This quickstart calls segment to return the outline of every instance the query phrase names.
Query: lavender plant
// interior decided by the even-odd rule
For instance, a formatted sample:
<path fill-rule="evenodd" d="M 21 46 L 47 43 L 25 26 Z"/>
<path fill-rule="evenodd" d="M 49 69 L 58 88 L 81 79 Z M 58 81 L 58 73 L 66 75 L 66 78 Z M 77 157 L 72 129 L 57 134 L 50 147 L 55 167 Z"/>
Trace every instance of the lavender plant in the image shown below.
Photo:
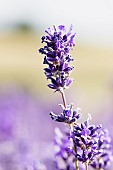
<path fill-rule="evenodd" d="M 81 116 L 78 109 L 74 109 L 73 104 L 67 104 L 65 95 L 64 90 L 68 88 L 73 81 L 73 79 L 69 77 L 74 67 L 69 64 L 74 60 L 71 55 L 70 52 L 75 45 L 74 39 L 75 37 L 75 33 L 72 33 L 72 24 L 68 32 L 63 24 L 58 26 L 58 27 L 54 26 L 45 30 L 46 35 L 42 37 L 42 43 L 46 43 L 44 47 L 39 49 L 39 53 L 44 54 L 44 59 L 43 63 L 47 67 L 43 69 L 48 81 L 49 79 L 51 84 L 47 84 L 49 88 L 53 89 L 61 94 L 63 102 L 64 103 L 59 105 L 62 107 L 62 113 L 58 114 L 51 112 L 50 111 L 50 115 L 53 120 L 67 124 L 69 128 L 68 132 L 63 136 L 59 129 L 55 129 L 56 136 L 54 141 L 56 150 L 55 154 L 56 170 L 77 170 L 81 169 L 88 170 L 89 167 L 92 167 L 97 170 L 103 170 L 107 168 L 110 163 L 112 159 L 113 152 L 112 151 L 111 140 L 108 133 L 102 129 L 102 125 L 90 125 L 89 122 L 91 120 L 91 116 L 89 114 L 87 120 L 82 123 L 78 123 Z"/>

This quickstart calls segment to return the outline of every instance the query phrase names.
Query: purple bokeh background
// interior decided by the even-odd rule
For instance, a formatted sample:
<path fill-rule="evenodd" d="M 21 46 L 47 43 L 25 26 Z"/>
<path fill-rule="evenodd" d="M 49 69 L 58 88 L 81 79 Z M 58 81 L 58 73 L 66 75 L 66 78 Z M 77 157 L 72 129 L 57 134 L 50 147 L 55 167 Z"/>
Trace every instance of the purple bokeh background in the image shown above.
<path fill-rule="evenodd" d="M 29 170 L 36 166 L 37 170 L 44 170 L 48 169 L 51 170 L 54 165 L 54 149 L 53 145 L 54 133 L 54 129 L 57 125 L 63 132 L 66 126 L 56 123 L 50 119 L 49 112 L 50 114 L 51 109 L 55 110 L 57 114 L 59 111 L 58 107 L 57 102 L 49 100 L 45 101 L 43 97 L 39 96 L 35 96 L 28 90 L 20 86 L 12 85 L 7 88 L 3 88 L 0 93 L 0 166 L 1 170 Z M 102 122 L 104 126 L 110 129 L 110 134 L 113 128 L 112 121 L 112 114 L 110 114 L 106 121 L 103 118 Z M 96 117 L 93 122 L 98 123 L 100 118 Z M 99 108 L 105 111 L 106 108 Z M 112 113 L 112 110 L 109 111 Z"/>

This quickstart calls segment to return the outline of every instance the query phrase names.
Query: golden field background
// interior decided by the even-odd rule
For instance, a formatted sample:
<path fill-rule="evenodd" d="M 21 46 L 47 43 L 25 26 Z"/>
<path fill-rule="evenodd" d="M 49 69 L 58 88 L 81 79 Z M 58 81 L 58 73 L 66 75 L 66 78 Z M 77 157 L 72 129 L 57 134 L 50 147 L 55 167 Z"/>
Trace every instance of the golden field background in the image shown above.
<path fill-rule="evenodd" d="M 14 83 L 23 86 L 31 91 L 35 95 L 40 95 L 44 98 L 56 100 L 56 97 L 59 101 L 60 99 L 58 94 L 54 95 L 53 91 L 46 86 L 48 82 L 46 80 L 43 70 L 44 67 L 42 63 L 44 58 L 38 53 L 38 49 L 44 45 L 40 43 L 41 41 L 41 34 L 34 31 L 15 31 L 11 33 L 1 33 L 0 36 L 0 84 L 1 88 L 8 85 Z M 74 63 L 71 64 L 75 66 L 72 76 L 75 80 L 73 84 L 66 92 L 68 97 L 67 97 L 69 102 L 75 101 L 78 106 L 82 108 L 83 111 L 88 112 L 94 112 L 99 106 L 101 104 L 105 102 L 107 106 L 106 100 L 109 104 L 113 95 L 113 49 L 109 47 L 92 45 L 83 43 L 78 40 L 77 39 L 76 46 L 72 52 L 73 57 L 75 58 Z M 76 42 L 76 37 L 75 40 Z"/>

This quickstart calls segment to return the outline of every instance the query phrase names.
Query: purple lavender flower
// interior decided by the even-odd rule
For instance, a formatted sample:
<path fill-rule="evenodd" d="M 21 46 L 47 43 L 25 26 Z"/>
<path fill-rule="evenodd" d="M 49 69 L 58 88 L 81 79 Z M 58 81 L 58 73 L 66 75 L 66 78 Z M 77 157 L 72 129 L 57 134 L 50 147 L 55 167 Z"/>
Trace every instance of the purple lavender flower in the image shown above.
<path fill-rule="evenodd" d="M 69 53 L 73 46 L 75 46 L 74 40 L 75 34 L 76 33 L 72 34 L 72 24 L 68 32 L 66 32 L 66 29 L 64 25 L 60 25 L 56 28 L 54 25 L 53 28 L 49 28 L 46 30 L 45 31 L 47 35 L 42 37 L 42 42 L 46 43 L 46 45 L 44 47 L 39 49 L 39 51 L 40 53 L 45 55 L 44 61 L 43 63 L 48 65 L 48 67 L 44 69 L 45 74 L 47 78 L 51 80 L 51 84 L 48 84 L 48 88 L 49 87 L 56 90 L 57 91 L 62 91 L 62 89 L 68 88 L 71 83 L 74 80 L 69 78 L 71 72 L 74 67 L 73 66 L 69 66 L 70 62 L 74 60 L 73 59 L 70 53 Z"/>
<path fill-rule="evenodd" d="M 111 138 L 110 138 L 108 130 L 104 129 L 106 130 L 101 130 L 98 137 L 99 137 L 98 143 L 98 147 L 97 149 L 101 151 L 101 154 L 98 155 L 91 164 L 91 166 L 95 169 L 99 169 L 97 170 L 104 169 L 108 168 L 110 164 L 112 159 L 113 159 L 113 148 L 111 144 Z"/>
<path fill-rule="evenodd" d="M 100 151 L 98 149 L 98 131 L 101 127 L 101 125 L 96 126 L 94 125 L 89 125 L 89 121 L 90 117 L 89 116 L 85 122 L 80 124 L 81 125 L 74 125 L 74 128 L 72 134 L 71 138 L 72 136 L 74 143 L 74 144 L 77 149 L 78 151 L 79 149 L 79 152 L 75 152 L 75 157 L 77 157 L 79 161 L 84 162 L 88 164 L 90 164 L 95 157 L 96 155 L 100 154 Z"/>
<path fill-rule="evenodd" d="M 64 122 L 70 124 L 77 121 L 77 119 L 79 119 L 81 115 L 79 112 L 79 110 L 81 109 L 77 108 L 78 109 L 73 111 L 73 104 L 69 105 L 67 105 L 65 109 L 63 105 L 59 105 L 62 106 L 63 110 L 63 111 L 64 112 L 59 115 L 57 115 L 52 112 L 50 114 L 51 118 L 56 121 L 59 122 Z"/>
<path fill-rule="evenodd" d="M 70 140 L 68 134 L 66 131 L 65 135 L 62 134 L 59 128 L 55 128 L 55 137 L 54 141 L 55 149 L 55 159 L 56 169 L 59 170 L 75 170 L 75 157 L 73 153 L 72 155 L 73 148 L 72 150 L 73 146 L 73 143 L 71 139 Z M 84 165 L 82 164 L 80 164 L 80 170 L 84 170 L 84 167 L 83 169 Z"/>

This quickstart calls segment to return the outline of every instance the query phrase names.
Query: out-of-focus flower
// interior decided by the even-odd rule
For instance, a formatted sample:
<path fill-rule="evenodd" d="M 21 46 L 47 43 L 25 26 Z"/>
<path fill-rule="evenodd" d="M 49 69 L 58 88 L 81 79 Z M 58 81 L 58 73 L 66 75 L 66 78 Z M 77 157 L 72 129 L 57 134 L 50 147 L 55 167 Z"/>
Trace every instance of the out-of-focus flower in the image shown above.
<path fill-rule="evenodd" d="M 52 112 L 50 114 L 51 118 L 56 121 L 59 122 L 64 122 L 70 124 L 77 121 L 77 119 L 79 119 L 81 115 L 79 112 L 80 110 L 80 108 L 76 108 L 78 109 L 73 111 L 73 104 L 69 105 L 67 105 L 65 109 L 63 105 L 59 105 L 62 106 L 63 112 L 59 115 L 57 115 Z"/>
<path fill-rule="evenodd" d="M 45 165 L 39 161 L 32 161 L 31 163 L 29 162 L 30 163 L 26 162 L 28 163 L 24 166 L 23 170 L 47 170 Z"/>
<path fill-rule="evenodd" d="M 43 63 L 48 65 L 48 67 L 44 69 L 46 77 L 51 80 L 51 84 L 48 85 L 48 88 L 49 87 L 56 90 L 57 91 L 61 91 L 66 88 L 72 83 L 73 79 L 70 79 L 69 77 L 71 72 L 74 67 L 73 66 L 69 66 L 70 62 L 73 61 L 73 58 L 72 58 L 70 53 L 69 53 L 73 46 L 75 46 L 74 40 L 75 34 L 72 33 L 72 24 L 68 32 L 66 32 L 66 29 L 64 25 L 60 25 L 57 27 L 53 26 L 53 28 L 49 28 L 46 30 L 45 31 L 47 35 L 42 37 L 42 42 L 46 43 L 46 45 L 44 47 L 39 49 L 39 51 L 40 53 L 45 55 L 44 61 Z"/>
<path fill-rule="evenodd" d="M 55 131 L 55 137 L 54 141 L 55 149 L 55 161 L 56 169 L 59 170 L 75 170 L 75 158 L 74 154 L 70 153 L 72 152 L 71 149 L 72 147 L 73 149 L 73 141 L 70 139 L 69 138 L 67 134 L 69 133 L 62 134 L 59 128 L 56 128 Z M 80 170 L 84 170 L 84 165 L 82 164 L 80 164 Z"/>
<path fill-rule="evenodd" d="M 113 160 L 113 149 L 110 136 L 109 137 L 109 133 L 108 130 L 104 129 L 105 130 L 101 130 L 98 137 L 99 137 L 98 143 L 98 147 L 97 149 L 101 151 L 101 155 L 100 153 L 97 157 L 96 155 L 96 159 L 94 159 L 94 160 L 91 164 L 91 166 L 95 169 L 105 169 L 109 167 L 111 163 L 111 160 Z"/>
<path fill-rule="evenodd" d="M 11 98 L 9 99 L 8 100 L 8 96 L 3 95 L 1 96 L 0 97 L 0 142 L 4 141 L 5 140 L 9 140 L 9 139 L 11 140 L 14 136 L 14 132 L 16 124 L 16 115 L 15 104 L 14 107 L 12 106 L 13 102 Z"/>

